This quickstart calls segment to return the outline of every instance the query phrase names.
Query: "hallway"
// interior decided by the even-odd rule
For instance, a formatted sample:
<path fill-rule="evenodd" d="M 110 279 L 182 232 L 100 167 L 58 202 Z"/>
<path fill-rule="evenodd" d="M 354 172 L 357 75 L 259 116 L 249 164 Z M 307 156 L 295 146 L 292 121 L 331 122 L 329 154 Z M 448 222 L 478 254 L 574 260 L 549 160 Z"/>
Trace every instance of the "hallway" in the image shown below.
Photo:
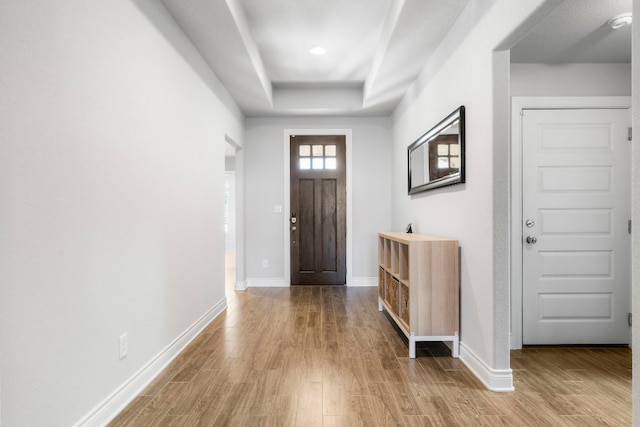
<path fill-rule="evenodd" d="M 417 359 L 409 359 L 406 344 L 383 313 L 377 311 L 376 288 L 312 287 L 252 288 L 230 299 L 229 308 L 201 333 L 183 353 L 112 422 L 111 426 L 320 426 L 537 425 L 541 426 L 576 425 L 631 425 L 631 351 L 624 348 L 530 348 L 512 353 L 516 393 L 495 393 L 487 390 L 460 361 L 451 358 L 449 350 L 441 343 L 420 344 Z"/>

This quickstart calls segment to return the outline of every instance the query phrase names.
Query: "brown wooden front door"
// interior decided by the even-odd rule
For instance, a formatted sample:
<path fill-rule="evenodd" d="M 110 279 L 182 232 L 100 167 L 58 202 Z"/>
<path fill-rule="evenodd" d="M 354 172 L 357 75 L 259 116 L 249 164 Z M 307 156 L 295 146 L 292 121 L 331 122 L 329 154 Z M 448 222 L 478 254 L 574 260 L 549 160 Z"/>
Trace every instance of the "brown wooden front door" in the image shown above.
<path fill-rule="evenodd" d="M 326 285 L 342 285 L 346 283 L 346 159 L 345 135 L 315 135 L 311 136 L 290 136 L 290 171 L 291 183 L 290 206 L 291 285 L 319 284 Z"/>

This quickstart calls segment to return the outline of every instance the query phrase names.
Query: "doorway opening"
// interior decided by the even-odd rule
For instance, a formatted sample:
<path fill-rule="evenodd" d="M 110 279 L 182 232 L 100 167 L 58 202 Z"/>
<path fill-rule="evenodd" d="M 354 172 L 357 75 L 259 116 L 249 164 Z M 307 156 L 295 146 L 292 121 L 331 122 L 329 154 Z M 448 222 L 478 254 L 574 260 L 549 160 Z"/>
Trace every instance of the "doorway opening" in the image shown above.
<path fill-rule="evenodd" d="M 224 209 L 225 254 L 225 294 L 228 300 L 233 297 L 236 283 L 236 271 L 237 265 L 236 258 L 237 254 L 236 243 L 236 183 L 235 156 L 236 148 L 230 143 L 226 141 L 225 152 Z"/>

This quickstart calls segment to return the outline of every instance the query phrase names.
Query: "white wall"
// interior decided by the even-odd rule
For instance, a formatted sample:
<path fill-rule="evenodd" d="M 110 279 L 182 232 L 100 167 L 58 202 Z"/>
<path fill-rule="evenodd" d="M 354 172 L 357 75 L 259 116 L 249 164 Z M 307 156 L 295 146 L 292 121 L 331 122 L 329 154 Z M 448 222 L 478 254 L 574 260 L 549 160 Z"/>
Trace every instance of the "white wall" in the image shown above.
<path fill-rule="evenodd" d="M 284 179 L 286 165 L 283 158 L 285 129 L 352 129 L 352 204 L 353 222 L 351 231 L 353 245 L 352 276 L 356 279 L 377 278 L 377 232 L 391 228 L 391 208 L 389 203 L 391 187 L 391 170 L 390 165 L 391 145 L 390 118 L 248 118 L 246 122 L 245 149 L 245 202 L 246 274 L 250 282 L 258 282 L 262 279 L 281 280 L 285 277 L 284 266 L 284 216 L 289 212 L 275 213 L 272 207 L 285 205 Z M 269 268 L 262 268 L 262 259 L 269 259 Z"/>
<path fill-rule="evenodd" d="M 632 46 L 632 126 L 633 130 L 632 151 L 632 220 L 634 224 L 640 224 L 640 115 L 640 46 L 635 41 L 640 40 L 640 26 L 633 24 L 632 33 L 634 42 Z M 634 321 L 632 328 L 633 357 L 632 366 L 633 378 L 632 382 L 633 392 L 633 417 L 634 425 L 640 424 L 640 383 L 638 375 L 640 371 L 640 353 L 638 345 L 640 341 L 640 322 L 636 319 L 640 319 L 640 227 L 634 225 L 632 236 L 632 309 Z M 633 15 L 636 17 L 640 16 L 640 1 L 636 0 L 633 3 Z"/>
<path fill-rule="evenodd" d="M 508 390 L 512 387 L 509 360 L 508 325 L 509 319 L 508 258 L 508 126 L 509 62 L 508 53 L 495 53 L 498 48 L 506 49 L 540 17 L 553 8 L 557 1 L 532 0 L 520 2 L 497 0 L 493 2 L 471 2 L 410 91 L 405 96 L 394 114 L 394 145 L 393 226 L 398 229 L 411 220 L 416 232 L 453 237 L 461 242 L 461 357 L 491 389 Z M 406 146 L 460 105 L 466 106 L 467 183 L 409 197 L 406 192 Z"/>
<path fill-rule="evenodd" d="M 0 278 L 0 322 L 2 426 L 69 426 L 81 420 L 212 308 L 224 302 L 224 258 L 223 209 L 225 133 L 242 142 L 242 116 L 187 39 L 158 1 L 115 0 L 107 2 L 23 0 L 0 2 L 0 142 Z M 119 361 L 118 337 L 126 332 L 129 338 L 129 356 Z"/>
<path fill-rule="evenodd" d="M 631 92 L 631 64 L 545 64 L 513 63 L 511 67 L 511 96 L 629 96 Z"/>

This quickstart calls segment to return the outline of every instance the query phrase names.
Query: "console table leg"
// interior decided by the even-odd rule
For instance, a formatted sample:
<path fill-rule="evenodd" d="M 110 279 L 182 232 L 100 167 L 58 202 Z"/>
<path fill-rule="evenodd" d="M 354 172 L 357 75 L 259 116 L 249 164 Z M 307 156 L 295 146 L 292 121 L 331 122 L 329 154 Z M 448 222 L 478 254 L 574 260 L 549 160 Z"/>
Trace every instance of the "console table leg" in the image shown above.
<path fill-rule="evenodd" d="M 460 349 L 459 346 L 459 336 L 457 332 L 456 331 L 453 342 L 453 347 L 452 356 L 455 358 L 459 358 Z"/>
<path fill-rule="evenodd" d="M 383 306 L 382 301 L 379 297 L 378 302 L 378 311 L 381 312 L 383 311 Z"/>
<path fill-rule="evenodd" d="M 416 342 L 414 338 L 415 337 L 409 337 L 409 357 L 415 359 L 416 357 Z"/>

